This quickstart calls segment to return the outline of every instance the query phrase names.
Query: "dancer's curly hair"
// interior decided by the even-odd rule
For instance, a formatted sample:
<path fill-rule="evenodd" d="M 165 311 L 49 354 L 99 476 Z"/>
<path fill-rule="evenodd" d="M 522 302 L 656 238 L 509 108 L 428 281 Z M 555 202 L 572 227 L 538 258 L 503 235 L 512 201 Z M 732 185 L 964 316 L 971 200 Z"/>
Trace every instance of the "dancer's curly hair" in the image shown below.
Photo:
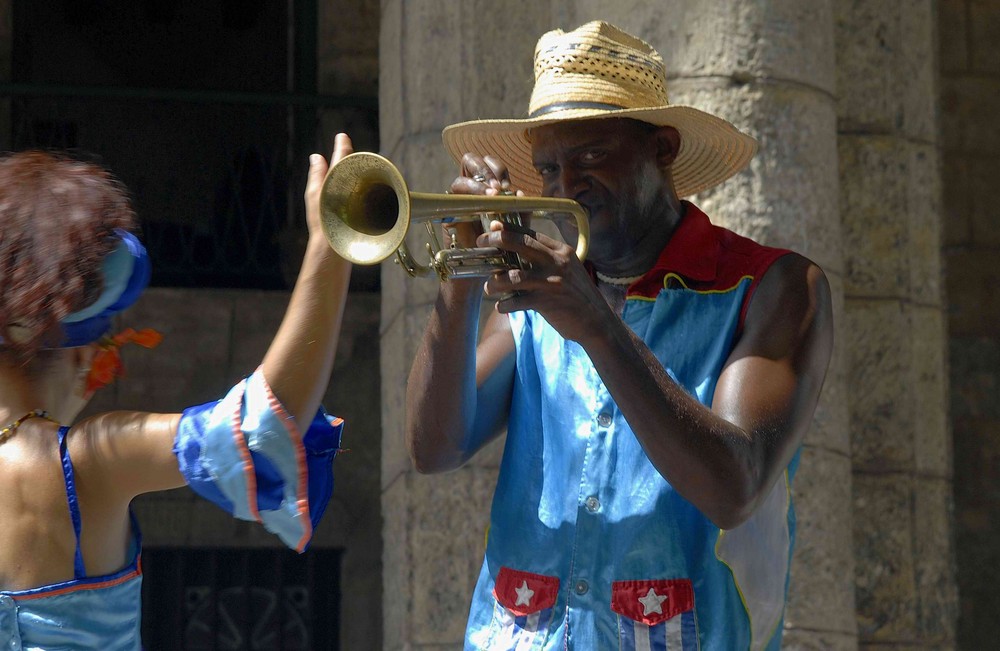
<path fill-rule="evenodd" d="M 101 260 L 116 247 L 115 229 L 134 230 L 137 223 L 125 187 L 108 172 L 95 164 L 71 159 L 64 155 L 38 151 L 27 151 L 0 156 L 0 338 L 0 351 L 5 349 L 20 361 L 29 361 L 42 347 L 58 345 L 62 336 L 59 322 L 68 315 L 94 302 L 103 288 Z"/>

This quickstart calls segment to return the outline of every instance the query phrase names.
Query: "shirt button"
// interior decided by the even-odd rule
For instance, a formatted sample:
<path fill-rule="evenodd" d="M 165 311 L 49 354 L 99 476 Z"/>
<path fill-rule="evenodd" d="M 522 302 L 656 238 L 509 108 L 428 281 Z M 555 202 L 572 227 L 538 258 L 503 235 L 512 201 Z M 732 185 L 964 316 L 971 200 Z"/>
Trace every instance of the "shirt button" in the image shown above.
<path fill-rule="evenodd" d="M 600 503 L 599 499 L 595 496 L 591 496 L 586 499 L 585 505 L 588 511 L 592 513 L 596 512 L 600 507 Z"/>
<path fill-rule="evenodd" d="M 608 427 L 612 424 L 612 419 L 610 415 L 606 413 L 603 413 L 597 416 L 597 421 L 600 427 Z"/>
<path fill-rule="evenodd" d="M 587 581 L 583 580 L 578 580 L 575 585 L 575 591 L 577 595 L 583 595 L 588 592 L 589 588 Z"/>

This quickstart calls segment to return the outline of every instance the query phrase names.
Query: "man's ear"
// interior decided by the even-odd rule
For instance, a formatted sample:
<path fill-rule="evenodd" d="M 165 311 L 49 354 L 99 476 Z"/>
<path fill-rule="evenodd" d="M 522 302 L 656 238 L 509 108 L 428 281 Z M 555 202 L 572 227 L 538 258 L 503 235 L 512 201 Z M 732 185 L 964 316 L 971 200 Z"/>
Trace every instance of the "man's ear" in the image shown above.
<path fill-rule="evenodd" d="M 678 130 L 671 126 L 664 126 L 656 129 L 654 133 L 654 138 L 656 145 L 656 155 L 658 165 L 662 168 L 668 168 L 674 161 L 679 151 L 681 139 Z"/>

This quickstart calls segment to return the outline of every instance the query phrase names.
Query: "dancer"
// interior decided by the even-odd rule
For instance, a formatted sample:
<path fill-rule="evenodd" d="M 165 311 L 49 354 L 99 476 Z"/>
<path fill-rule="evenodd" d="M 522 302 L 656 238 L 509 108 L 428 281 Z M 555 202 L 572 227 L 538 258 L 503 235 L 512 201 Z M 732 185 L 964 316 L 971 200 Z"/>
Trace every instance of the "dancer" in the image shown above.
<path fill-rule="evenodd" d="M 303 551 L 332 491 L 332 462 L 339 449 L 342 421 L 326 415 L 319 406 L 332 369 L 350 276 L 350 265 L 330 249 L 320 229 L 317 198 L 328 166 L 322 155 L 312 155 L 305 197 L 309 236 L 304 260 L 283 320 L 259 368 L 221 399 L 177 413 L 111 412 L 73 422 L 95 390 L 119 369 L 117 347 L 130 341 L 152 346 L 157 335 L 149 330 L 110 336 L 111 317 L 132 304 L 147 285 L 150 267 L 145 251 L 133 233 L 135 219 L 123 187 L 110 174 L 94 165 L 40 152 L 23 152 L 0 158 L 0 523 L 0 649 L 140 649 L 140 532 L 129 506 L 135 495 L 187 485 L 241 519 L 259 521 L 290 547 Z M 336 137 L 333 163 L 351 152 L 351 140 L 344 133 Z"/>

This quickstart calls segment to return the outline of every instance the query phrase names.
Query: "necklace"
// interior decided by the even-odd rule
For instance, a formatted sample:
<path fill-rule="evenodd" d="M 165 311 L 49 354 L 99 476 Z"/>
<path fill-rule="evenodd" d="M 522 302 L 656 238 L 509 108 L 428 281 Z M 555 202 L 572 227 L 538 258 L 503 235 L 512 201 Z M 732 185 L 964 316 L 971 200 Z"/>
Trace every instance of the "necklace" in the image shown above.
<path fill-rule="evenodd" d="M 646 274 L 641 274 L 633 276 L 623 277 L 618 277 L 608 276 L 600 272 L 595 270 L 598 280 L 605 283 L 615 285 L 628 286 L 635 282 L 644 276 Z"/>
<path fill-rule="evenodd" d="M 36 409 L 27 413 L 0 430 L 0 442 L 2 442 L 15 432 L 23 422 L 31 418 L 42 418 L 53 422 L 57 422 L 49 416 L 46 410 Z"/>

